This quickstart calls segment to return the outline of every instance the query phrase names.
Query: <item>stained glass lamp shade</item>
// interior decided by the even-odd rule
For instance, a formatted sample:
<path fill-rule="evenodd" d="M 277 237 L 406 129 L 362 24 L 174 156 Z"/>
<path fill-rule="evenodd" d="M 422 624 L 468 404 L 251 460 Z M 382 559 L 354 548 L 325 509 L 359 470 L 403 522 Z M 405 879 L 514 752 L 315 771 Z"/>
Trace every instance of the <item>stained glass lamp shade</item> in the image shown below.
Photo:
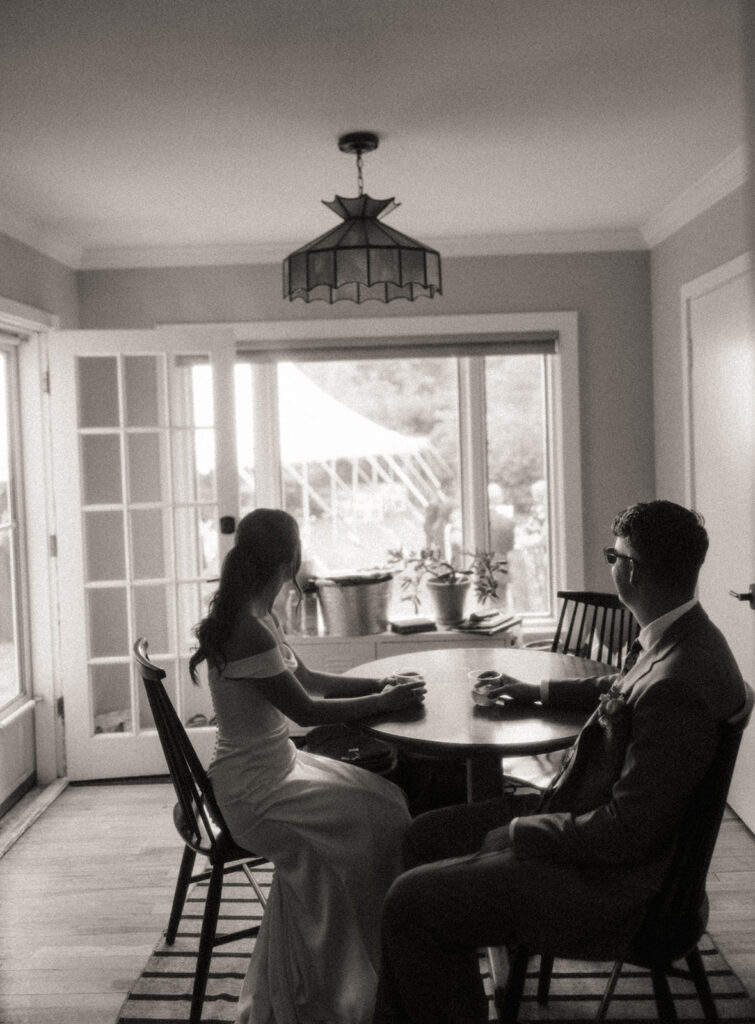
<path fill-rule="evenodd" d="M 377 146 L 377 138 L 366 133 L 343 137 L 339 144 L 343 151 L 358 153 L 360 194 L 352 199 L 339 196 L 324 204 L 342 218 L 343 223 L 290 254 L 283 262 L 283 295 L 291 300 L 301 297 L 304 301 L 323 300 L 330 303 L 345 299 L 359 303 L 371 299 L 387 303 L 398 298 L 413 300 L 421 296 L 431 297 L 442 293 L 440 255 L 437 251 L 382 223 L 379 218 L 388 214 L 398 206 L 394 199 L 375 199 L 361 191 L 361 153 Z M 350 139 L 375 139 L 374 145 L 359 147 Z"/>

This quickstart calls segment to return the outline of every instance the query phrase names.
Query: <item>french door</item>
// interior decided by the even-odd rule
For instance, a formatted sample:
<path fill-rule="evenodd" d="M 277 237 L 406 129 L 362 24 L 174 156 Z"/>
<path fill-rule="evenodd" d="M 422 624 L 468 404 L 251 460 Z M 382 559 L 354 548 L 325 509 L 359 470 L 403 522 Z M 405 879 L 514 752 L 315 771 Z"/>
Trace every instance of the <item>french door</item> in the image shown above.
<path fill-rule="evenodd" d="M 704 514 L 712 546 L 700 575 L 699 593 L 702 604 L 727 637 L 745 680 L 755 680 L 755 611 L 749 601 L 736 600 L 731 595 L 746 593 L 755 582 L 755 465 L 751 443 L 755 434 L 755 347 L 755 271 L 751 254 L 745 254 L 686 285 L 682 292 L 687 333 L 687 397 L 690 426 L 688 475 L 690 484 L 690 503 Z M 755 772 L 755 731 L 752 726 L 744 734 L 729 794 L 729 804 L 751 830 L 755 828 L 755 794 L 752 783 Z"/>
<path fill-rule="evenodd" d="M 63 676 L 67 774 L 71 779 L 110 778 L 164 773 L 165 765 L 143 686 L 132 665 L 131 648 L 135 637 L 146 636 L 155 661 L 167 670 L 167 689 L 200 754 L 206 761 L 216 738 L 207 686 L 194 686 L 187 675 L 193 627 L 204 614 L 222 558 L 231 543 L 238 503 L 234 397 L 234 340 L 226 329 L 168 329 L 147 331 L 54 331 L 50 337 L 49 369 L 59 589 L 60 667 Z"/>

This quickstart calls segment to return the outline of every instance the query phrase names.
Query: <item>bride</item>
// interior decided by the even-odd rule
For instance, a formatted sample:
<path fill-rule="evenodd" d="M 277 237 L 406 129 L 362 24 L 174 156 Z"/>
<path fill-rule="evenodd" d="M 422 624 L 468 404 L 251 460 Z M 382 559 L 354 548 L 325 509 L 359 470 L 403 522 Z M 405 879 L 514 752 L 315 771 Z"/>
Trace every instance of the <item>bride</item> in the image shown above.
<path fill-rule="evenodd" d="M 197 682 L 197 666 L 206 660 L 218 728 L 216 749 L 209 772 L 215 794 L 234 841 L 268 859 L 276 866 L 269 899 L 239 999 L 237 1024 L 369 1024 L 372 1018 L 379 965 L 379 921 L 384 894 L 401 869 L 401 840 L 410 820 L 403 792 L 394 784 L 361 768 L 296 749 L 288 735 L 287 717 L 302 726 L 354 721 L 365 716 L 420 704 L 424 698 L 424 681 L 398 683 L 392 679 L 354 678 L 309 671 L 287 645 L 272 607 L 282 586 L 296 579 L 301 557 L 298 523 L 282 510 L 257 509 L 239 521 L 235 545 L 223 563 L 219 586 L 205 619 L 195 628 L 198 646 L 190 661 L 192 678 Z"/>

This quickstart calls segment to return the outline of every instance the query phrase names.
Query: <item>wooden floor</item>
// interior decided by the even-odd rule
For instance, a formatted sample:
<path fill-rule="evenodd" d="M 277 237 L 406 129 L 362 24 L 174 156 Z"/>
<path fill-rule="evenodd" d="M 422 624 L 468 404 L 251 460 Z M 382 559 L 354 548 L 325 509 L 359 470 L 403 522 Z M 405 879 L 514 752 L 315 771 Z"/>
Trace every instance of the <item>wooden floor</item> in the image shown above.
<path fill-rule="evenodd" d="M 0 1023 L 5 1024 L 114 1024 L 124 999 L 166 925 L 182 847 L 172 822 L 173 789 L 167 784 L 116 785 L 69 786 L 33 825 L 21 836 L 0 861 Z"/>
<path fill-rule="evenodd" d="M 114 1024 L 122 1002 L 166 925 L 181 849 L 172 824 L 173 792 L 167 784 L 142 784 L 69 786 L 0 859 L 0 1024 Z M 726 814 L 707 886 L 712 906 L 709 930 L 749 991 L 755 996 L 755 839 L 734 815 Z"/>

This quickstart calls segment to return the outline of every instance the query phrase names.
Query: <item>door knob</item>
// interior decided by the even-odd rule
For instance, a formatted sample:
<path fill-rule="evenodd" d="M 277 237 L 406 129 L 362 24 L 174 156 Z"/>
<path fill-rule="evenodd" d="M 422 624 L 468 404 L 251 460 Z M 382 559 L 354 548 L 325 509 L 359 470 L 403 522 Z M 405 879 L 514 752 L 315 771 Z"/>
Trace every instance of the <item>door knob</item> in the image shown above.
<path fill-rule="evenodd" d="M 222 516 L 219 521 L 219 525 L 221 534 L 228 535 L 235 533 L 236 523 L 235 516 Z"/>
<path fill-rule="evenodd" d="M 749 591 L 743 593 L 732 590 L 729 590 L 729 594 L 740 601 L 747 601 L 750 605 L 751 608 L 755 609 L 755 584 L 751 584 Z"/>

